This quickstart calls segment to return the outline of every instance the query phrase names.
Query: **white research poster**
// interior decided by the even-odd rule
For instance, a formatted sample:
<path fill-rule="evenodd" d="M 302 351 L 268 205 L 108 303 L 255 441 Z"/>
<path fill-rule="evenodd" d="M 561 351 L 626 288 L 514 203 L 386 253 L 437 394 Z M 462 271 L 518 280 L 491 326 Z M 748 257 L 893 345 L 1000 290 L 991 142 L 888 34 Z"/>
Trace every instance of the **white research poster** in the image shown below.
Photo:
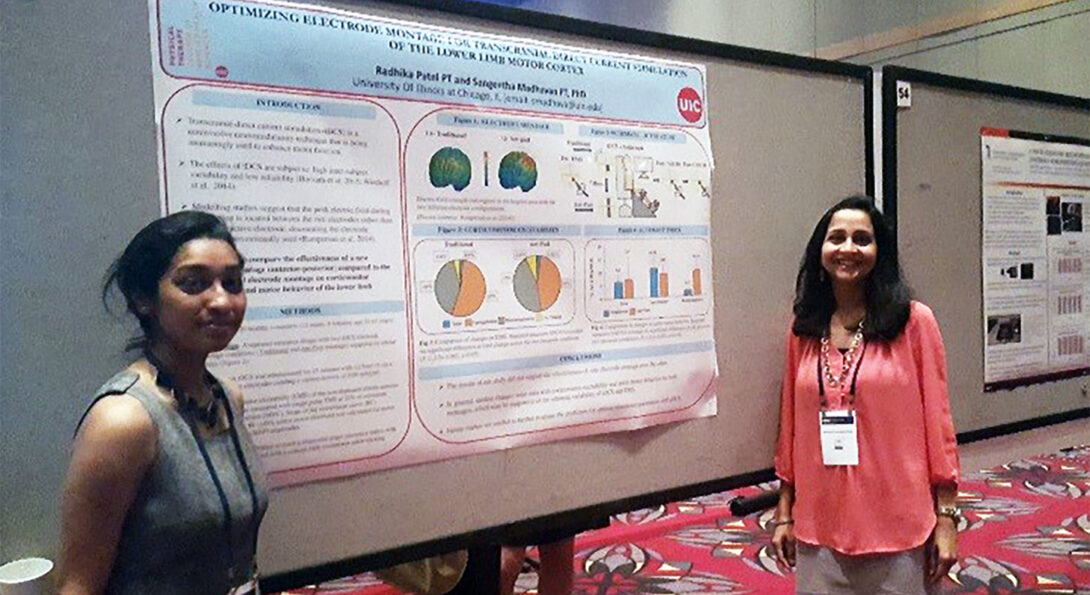
<path fill-rule="evenodd" d="M 985 390 L 991 390 L 1057 378 L 1090 373 L 1090 234 L 1086 232 L 1084 216 L 1090 200 L 1090 141 L 998 129 L 981 129 L 982 188 L 982 260 L 983 280 Z"/>
<path fill-rule="evenodd" d="M 713 340 L 711 258 L 709 234 L 712 168 L 704 68 L 699 65 L 464 31 L 287 3 L 151 0 L 152 50 L 164 213 L 197 207 L 227 219 L 246 258 L 247 318 L 231 347 L 209 361 L 214 370 L 239 382 L 247 396 L 247 422 L 274 486 L 286 485 L 530 444 L 715 415 L 717 367 Z"/>

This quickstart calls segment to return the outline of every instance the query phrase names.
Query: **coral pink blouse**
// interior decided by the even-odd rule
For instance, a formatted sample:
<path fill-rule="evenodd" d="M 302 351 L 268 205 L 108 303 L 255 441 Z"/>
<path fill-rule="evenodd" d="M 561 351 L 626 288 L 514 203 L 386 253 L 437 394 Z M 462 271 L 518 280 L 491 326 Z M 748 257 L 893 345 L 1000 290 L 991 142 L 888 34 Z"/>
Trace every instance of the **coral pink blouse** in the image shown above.
<path fill-rule="evenodd" d="M 910 317 L 903 332 L 892 342 L 865 341 L 861 360 L 858 354 L 854 404 L 858 422 L 859 466 L 824 466 L 820 445 L 818 363 L 820 340 L 789 334 L 781 399 L 780 426 L 775 462 L 777 476 L 795 487 L 794 520 L 795 537 L 801 542 L 828 547 L 849 555 L 904 551 L 926 542 L 936 523 L 932 487 L 941 484 L 956 485 L 960 474 L 955 435 L 949 408 L 945 353 L 940 332 L 932 310 L 922 303 L 912 301 Z M 842 395 L 839 387 L 824 386 L 830 409 L 843 409 L 851 383 L 850 375 Z M 843 356 L 835 349 L 829 349 L 830 369 L 839 372 Z"/>

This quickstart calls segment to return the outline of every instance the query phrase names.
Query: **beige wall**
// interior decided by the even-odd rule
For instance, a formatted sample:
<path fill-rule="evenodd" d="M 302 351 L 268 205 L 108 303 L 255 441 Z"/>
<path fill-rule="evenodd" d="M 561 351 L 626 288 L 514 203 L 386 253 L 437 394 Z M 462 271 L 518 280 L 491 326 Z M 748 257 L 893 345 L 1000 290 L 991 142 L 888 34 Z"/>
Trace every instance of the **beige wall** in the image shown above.
<path fill-rule="evenodd" d="M 495 3 L 600 22 L 756 48 L 853 62 L 875 66 L 894 64 L 960 76 L 1078 96 L 1090 95 L 1090 0 L 594 0 L 495 0 Z"/>
<path fill-rule="evenodd" d="M 1072 0 L 993 21 L 852 56 L 847 60 L 876 67 L 892 64 L 958 76 L 1083 97 L 1090 97 L 1090 34 L 1090 0 Z"/>

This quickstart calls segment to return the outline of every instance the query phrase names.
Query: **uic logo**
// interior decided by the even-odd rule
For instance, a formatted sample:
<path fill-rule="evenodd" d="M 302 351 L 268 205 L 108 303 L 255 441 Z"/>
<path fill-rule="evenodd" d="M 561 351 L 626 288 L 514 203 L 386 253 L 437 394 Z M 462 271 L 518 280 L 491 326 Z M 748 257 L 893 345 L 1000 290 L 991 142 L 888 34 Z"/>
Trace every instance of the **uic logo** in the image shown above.
<path fill-rule="evenodd" d="M 687 122 L 694 123 L 700 120 L 703 112 L 702 102 L 700 96 L 697 91 L 690 87 L 685 87 L 679 93 L 677 97 L 677 106 L 680 114 Z"/>

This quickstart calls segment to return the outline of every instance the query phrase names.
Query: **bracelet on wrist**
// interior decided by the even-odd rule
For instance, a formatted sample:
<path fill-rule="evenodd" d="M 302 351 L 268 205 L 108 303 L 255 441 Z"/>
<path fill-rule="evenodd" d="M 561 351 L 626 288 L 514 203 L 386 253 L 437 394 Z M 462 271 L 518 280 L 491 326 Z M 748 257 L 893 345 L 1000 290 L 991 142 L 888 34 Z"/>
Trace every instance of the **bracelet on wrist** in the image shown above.
<path fill-rule="evenodd" d="M 955 524 L 958 524 L 962 517 L 960 509 L 955 505 L 946 505 L 942 506 L 938 506 L 936 510 L 936 516 L 944 516 L 950 518 Z"/>
<path fill-rule="evenodd" d="M 794 524 L 793 519 L 779 520 L 774 519 L 768 523 L 774 527 L 774 528 L 783 525 L 789 525 Z"/>

